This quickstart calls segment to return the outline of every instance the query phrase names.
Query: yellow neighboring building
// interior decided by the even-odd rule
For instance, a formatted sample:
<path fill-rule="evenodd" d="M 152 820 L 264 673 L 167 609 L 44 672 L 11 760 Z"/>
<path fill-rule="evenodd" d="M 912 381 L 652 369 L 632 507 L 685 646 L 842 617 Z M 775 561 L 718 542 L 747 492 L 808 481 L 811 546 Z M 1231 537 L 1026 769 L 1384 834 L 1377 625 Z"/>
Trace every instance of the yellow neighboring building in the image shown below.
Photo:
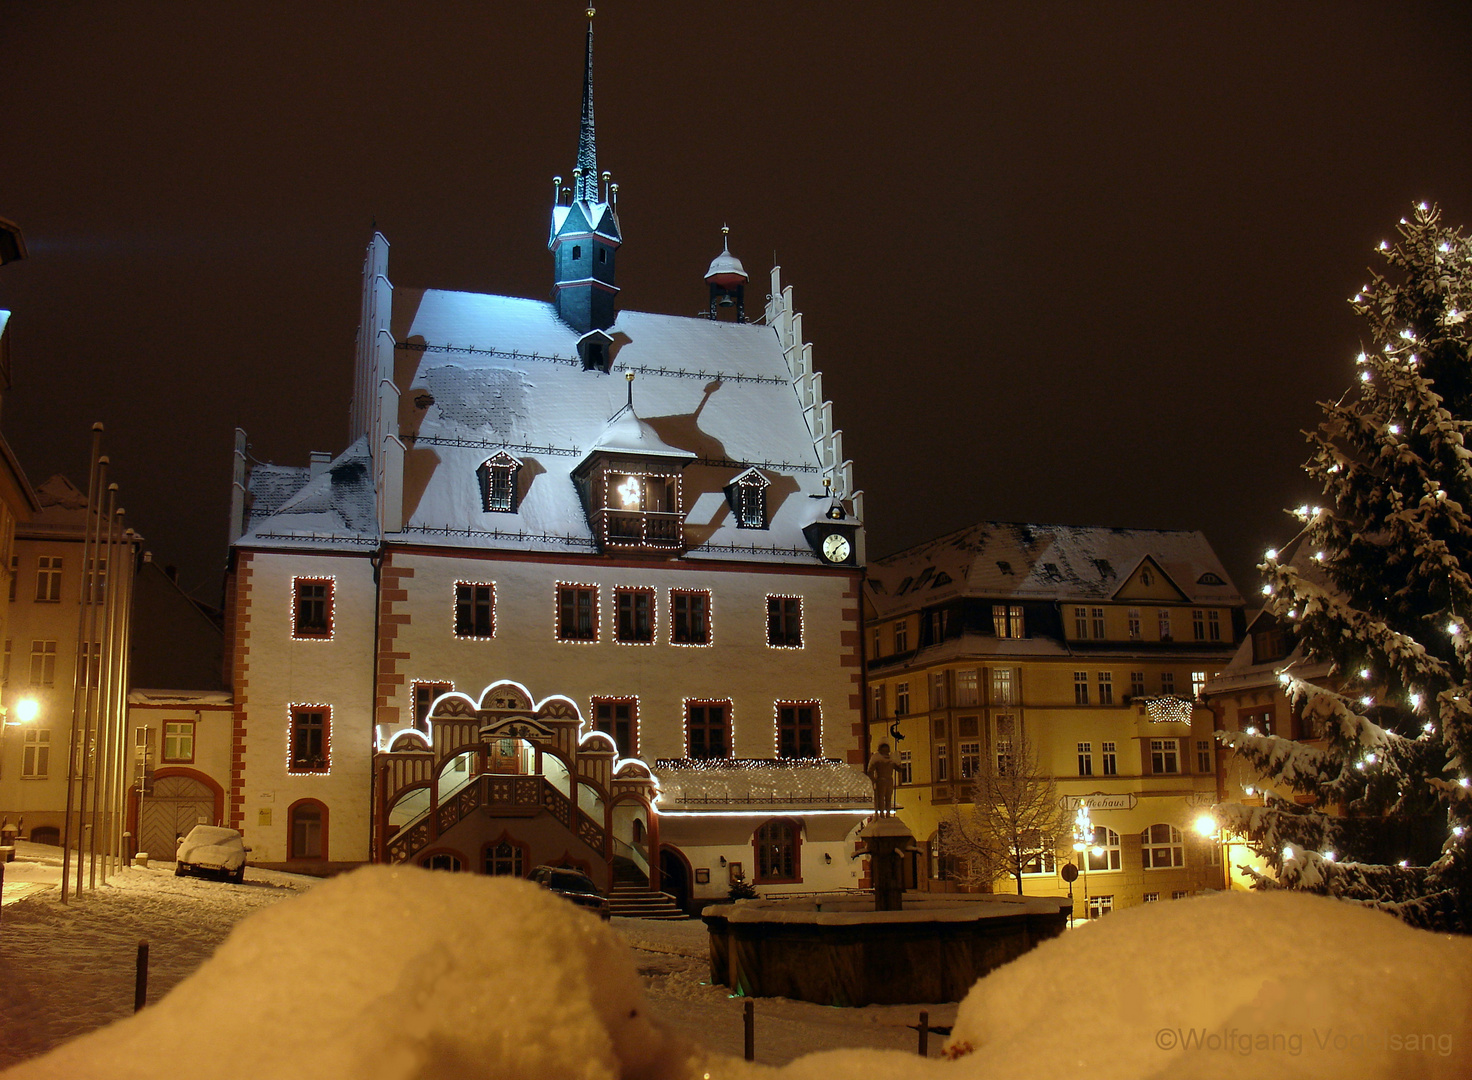
<path fill-rule="evenodd" d="M 1113 909 L 1223 887 L 1224 875 L 1219 845 L 1195 831 L 1195 823 L 1217 798 L 1217 758 L 1212 713 L 1198 702 L 1203 684 L 1231 659 L 1244 630 L 1243 600 L 1202 533 L 985 522 L 869 564 L 865 592 L 868 745 L 889 742 L 899 763 L 896 812 L 920 842 L 911 867 L 913 887 L 943 891 L 959 888 L 957 866 L 939 850 L 938 831 L 959 812 L 970 813 L 971 782 L 988 754 L 1006 759 L 1024 737 L 1055 781 L 1068 830 L 1081 803 L 1090 808 L 1095 848 L 1075 856 L 1070 834 L 1044 845 L 1023 884 L 1029 895 L 1069 895 L 1061 869 L 1071 858 L 1081 871 L 1074 888 L 1076 913 L 1097 916 Z M 993 886 L 1000 892 L 1016 888 L 1006 879 Z"/>

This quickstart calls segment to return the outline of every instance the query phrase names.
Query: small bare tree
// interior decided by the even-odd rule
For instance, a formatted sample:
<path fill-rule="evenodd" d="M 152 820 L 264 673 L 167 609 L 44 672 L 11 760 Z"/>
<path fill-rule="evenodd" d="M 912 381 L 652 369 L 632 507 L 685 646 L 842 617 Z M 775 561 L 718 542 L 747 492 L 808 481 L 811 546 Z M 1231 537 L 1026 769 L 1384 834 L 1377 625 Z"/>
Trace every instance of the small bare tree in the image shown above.
<path fill-rule="evenodd" d="M 972 808 L 964 812 L 956 806 L 940 837 L 941 852 L 963 861 L 965 882 L 990 892 L 998 877 L 1015 877 L 1018 895 L 1023 893 L 1023 873 L 1042 871 L 1053 862 L 1066 825 L 1053 777 L 1041 768 L 1034 748 L 1026 735 L 1014 740 L 998 740 L 993 752 L 983 757 L 970 788 Z"/>

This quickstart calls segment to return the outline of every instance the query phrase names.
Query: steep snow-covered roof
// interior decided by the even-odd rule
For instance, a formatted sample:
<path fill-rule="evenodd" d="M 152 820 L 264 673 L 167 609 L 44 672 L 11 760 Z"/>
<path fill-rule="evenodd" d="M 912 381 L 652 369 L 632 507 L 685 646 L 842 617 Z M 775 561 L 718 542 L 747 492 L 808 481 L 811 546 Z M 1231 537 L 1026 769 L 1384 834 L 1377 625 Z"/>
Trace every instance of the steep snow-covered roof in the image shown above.
<path fill-rule="evenodd" d="M 304 540 L 328 543 L 376 540 L 377 530 L 375 497 L 372 484 L 372 467 L 365 440 L 361 438 L 313 478 L 308 469 L 289 469 L 277 466 L 257 466 L 250 472 L 250 491 L 254 499 L 244 541 L 263 546 L 291 545 Z"/>
<path fill-rule="evenodd" d="M 869 564 L 867 595 L 881 618 L 962 596 L 1063 601 L 1110 598 L 1145 560 L 1151 560 L 1190 603 L 1239 604 L 1242 599 L 1204 535 L 1199 532 L 997 522 L 982 522 Z"/>
<path fill-rule="evenodd" d="M 500 296 L 430 290 L 396 289 L 392 325 L 406 445 L 404 533 L 418 542 L 540 550 L 593 550 L 594 537 L 571 474 L 595 447 L 654 457 L 673 455 L 691 460 L 682 473 L 688 557 L 815 562 L 801 530 L 811 519 L 811 495 L 823 494 L 821 462 L 776 331 L 770 327 L 625 311 L 608 331 L 613 340 L 611 371 L 584 370 L 576 349 L 577 335 L 545 302 Z M 523 463 L 517 512 L 488 514 L 483 508 L 475 470 L 503 449 Z M 721 489 L 752 465 L 768 479 L 768 530 L 739 529 Z M 626 408 L 632 371 L 632 411 Z"/>

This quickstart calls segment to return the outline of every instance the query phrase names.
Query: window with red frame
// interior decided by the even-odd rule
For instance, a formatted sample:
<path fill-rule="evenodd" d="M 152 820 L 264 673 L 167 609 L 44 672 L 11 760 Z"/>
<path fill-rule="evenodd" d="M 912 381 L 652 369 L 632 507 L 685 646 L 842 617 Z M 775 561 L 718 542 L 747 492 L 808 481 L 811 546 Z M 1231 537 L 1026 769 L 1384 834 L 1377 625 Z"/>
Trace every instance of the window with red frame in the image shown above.
<path fill-rule="evenodd" d="M 779 703 L 777 707 L 778 733 L 778 756 L 782 758 L 817 758 L 819 754 L 819 706 L 815 703 Z"/>
<path fill-rule="evenodd" d="M 770 646 L 788 648 L 801 648 L 803 643 L 802 638 L 802 602 L 800 597 L 770 596 L 768 600 L 768 642 Z"/>
<path fill-rule="evenodd" d="M 294 581 L 293 636 L 297 638 L 326 638 L 332 635 L 333 582 L 329 579 L 299 579 Z"/>
<path fill-rule="evenodd" d="M 729 716 L 730 704 L 728 700 L 716 701 L 691 701 L 686 703 L 687 757 L 694 759 L 721 759 L 729 757 L 730 750 L 729 727 Z"/>
<path fill-rule="evenodd" d="M 414 710 L 414 729 L 428 733 L 428 719 L 432 704 L 438 697 L 453 690 L 453 684 L 446 682 L 415 682 L 413 688 Z"/>
<path fill-rule="evenodd" d="M 290 745 L 290 772 L 326 772 L 329 767 L 328 749 L 329 743 L 330 711 L 324 707 L 293 707 L 291 714 Z"/>
<path fill-rule="evenodd" d="M 756 883 L 792 882 L 801 881 L 799 856 L 800 838 L 798 826 L 789 820 L 768 821 L 757 830 L 754 841 L 756 860 Z"/>
<path fill-rule="evenodd" d="M 709 643 L 709 621 L 710 599 L 707 591 L 687 591 L 671 590 L 671 641 L 676 644 L 705 645 Z"/>
<path fill-rule="evenodd" d="M 595 730 L 607 733 L 614 739 L 620 757 L 632 757 L 638 754 L 638 723 L 637 700 L 633 698 L 593 698 Z"/>
<path fill-rule="evenodd" d="M 566 641 L 593 641 L 597 639 L 597 590 L 592 587 L 569 585 L 558 585 L 558 605 L 557 638 Z"/>
<path fill-rule="evenodd" d="M 625 643 L 646 644 L 653 642 L 654 589 L 645 588 L 618 588 L 615 592 L 616 616 L 616 639 Z"/>

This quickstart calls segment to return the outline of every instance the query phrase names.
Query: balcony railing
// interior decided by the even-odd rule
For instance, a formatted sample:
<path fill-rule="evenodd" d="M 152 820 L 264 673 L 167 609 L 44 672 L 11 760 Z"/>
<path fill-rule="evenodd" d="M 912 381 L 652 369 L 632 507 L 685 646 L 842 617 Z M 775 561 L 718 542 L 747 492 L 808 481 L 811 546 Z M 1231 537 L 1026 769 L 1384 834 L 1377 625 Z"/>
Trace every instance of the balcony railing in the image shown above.
<path fill-rule="evenodd" d="M 683 548 L 682 514 L 669 512 L 605 509 L 599 512 L 599 528 L 605 542 L 609 544 L 669 549 Z"/>

